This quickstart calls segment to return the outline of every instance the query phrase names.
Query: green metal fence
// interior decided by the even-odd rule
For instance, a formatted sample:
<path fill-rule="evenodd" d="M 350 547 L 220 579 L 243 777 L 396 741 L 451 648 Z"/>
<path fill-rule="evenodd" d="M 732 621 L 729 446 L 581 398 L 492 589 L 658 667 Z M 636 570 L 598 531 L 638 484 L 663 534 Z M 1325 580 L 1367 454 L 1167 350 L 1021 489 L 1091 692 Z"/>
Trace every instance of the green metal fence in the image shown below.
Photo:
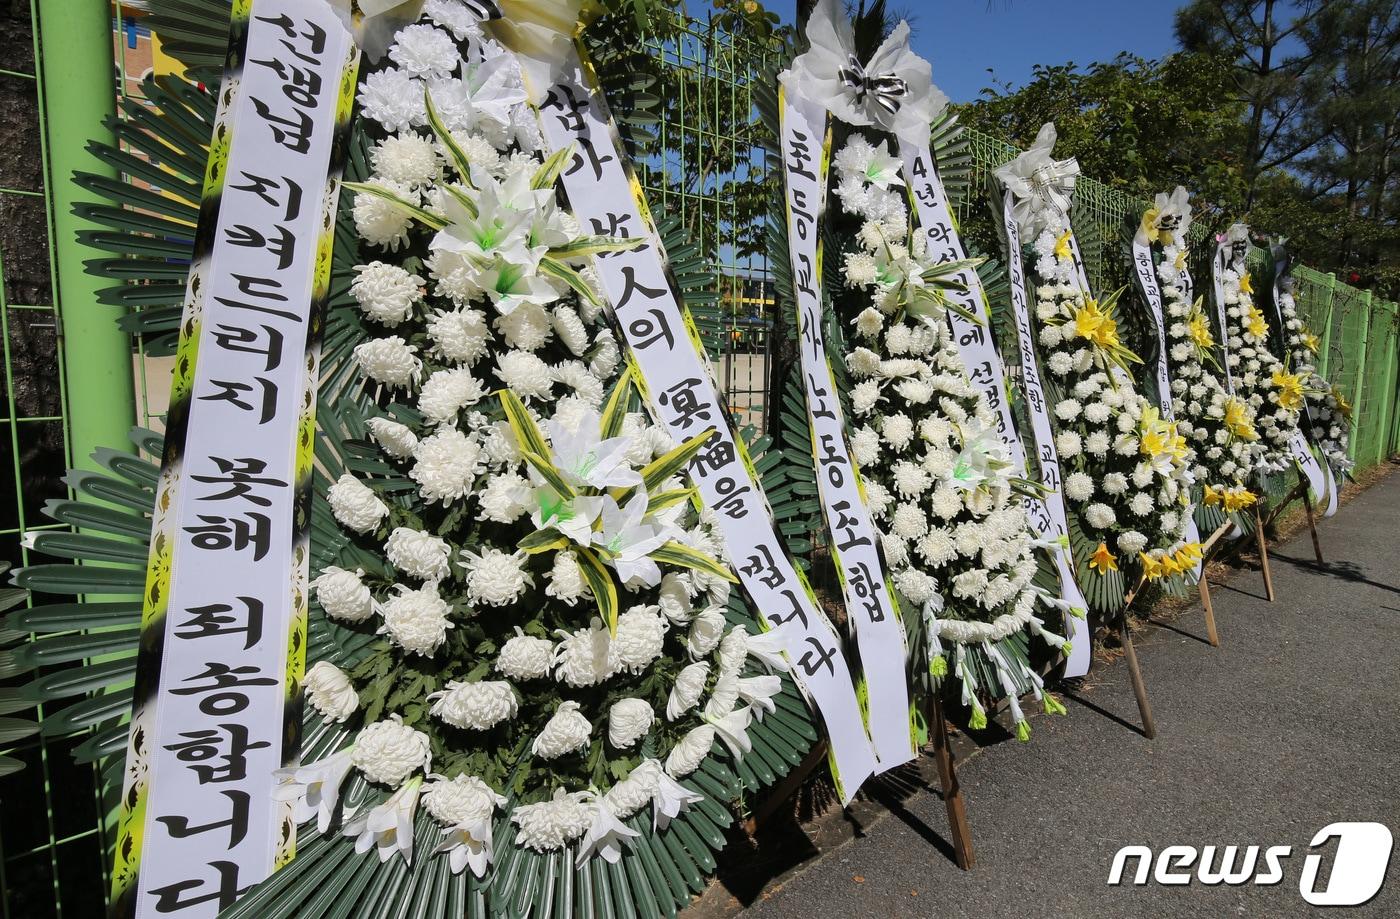
<path fill-rule="evenodd" d="M 97 129 L 93 108 L 47 92 L 64 80 L 63 89 L 77 93 L 74 74 L 113 74 L 108 100 L 135 87 L 140 73 L 128 73 L 125 40 L 111 57 L 51 34 L 43 67 L 34 68 L 41 37 L 31 22 L 39 9 L 108 16 L 107 0 L 36 0 L 10 24 L 6 69 L 0 69 L 0 103 L 13 100 L 7 115 L 20 123 L 24 156 L 0 158 L 0 320 L 6 391 L 0 419 L 10 450 L 3 514 L 0 518 L 0 558 L 17 565 L 30 561 L 20 535 L 47 524 L 40 512 L 44 500 L 65 494 L 61 470 L 92 447 L 93 428 L 69 412 L 64 356 L 91 342 L 80 323 L 96 316 L 105 332 L 112 316 L 98 308 L 73 274 L 60 272 L 91 255 L 74 242 L 66 209 L 67 173 L 82 144 L 72 141 Z M 679 215 L 717 260 L 731 336 L 718 368 L 733 406 L 760 423 L 768 380 L 768 323 L 773 307 L 766 262 L 754 242 L 761 231 L 762 211 L 740 203 L 772 182 L 772 166 L 754 143 L 751 89 L 773 49 L 687 20 L 674 41 L 649 48 L 669 69 L 656 144 L 642 161 L 642 180 L 658 213 Z M 39 735 L 15 737 L 0 733 L 0 754 L 23 762 L 25 769 L 0 777 L 0 919 L 99 915 L 106 884 L 105 848 L 92 769 L 71 762 L 72 742 L 54 743 Z M 1359 468 L 1376 465 L 1400 449 L 1400 412 L 1397 408 L 1397 358 L 1400 354 L 1400 308 L 1303 266 L 1296 268 L 1299 309 L 1324 343 L 1319 369 L 1354 403 L 1356 423 L 1351 448 Z M 119 363 L 128 379 L 84 394 L 85 414 L 119 432 L 132 421 L 159 428 L 168 394 L 169 359 L 148 358 L 137 340 L 104 355 L 109 373 Z M 1076 194 L 1076 220 L 1091 280 L 1101 289 L 1127 276 L 1118 243 L 1120 227 L 1147 204 L 1085 177 Z M 1017 155 L 1016 147 L 971 130 L 966 134 L 974 170 L 968 197 L 954 202 L 964 223 L 986 222 L 984 191 L 991 170 Z M 7 168 L 26 161 L 40 168 L 16 171 Z M 62 156 L 51 156 L 50 145 L 63 142 Z M 127 26 L 117 3 L 117 32 Z M 0 693 L 9 683 L 0 672 Z"/>

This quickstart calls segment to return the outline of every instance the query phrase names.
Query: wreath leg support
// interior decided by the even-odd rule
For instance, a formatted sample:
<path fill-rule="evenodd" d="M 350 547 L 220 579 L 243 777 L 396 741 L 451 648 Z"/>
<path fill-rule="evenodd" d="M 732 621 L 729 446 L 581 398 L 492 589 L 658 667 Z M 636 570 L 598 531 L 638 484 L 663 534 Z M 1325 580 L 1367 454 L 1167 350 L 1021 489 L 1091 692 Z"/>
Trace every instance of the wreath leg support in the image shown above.
<path fill-rule="evenodd" d="M 1126 597 L 1118 621 L 1121 643 L 1124 649 L 1134 693 L 1141 717 L 1143 734 L 1148 739 L 1154 739 L 1156 735 L 1155 722 L 1145 687 L 1144 681 L 1131 637 L 1128 622 L 1128 612 L 1135 597 L 1146 584 L 1145 576 Z"/>
<path fill-rule="evenodd" d="M 1254 510 L 1256 525 L 1256 536 L 1261 565 L 1261 571 L 1264 581 L 1267 599 L 1270 603 L 1275 601 L 1275 594 L 1272 582 L 1267 546 L 1267 538 L 1264 531 L 1264 525 L 1257 501 Z"/>
<path fill-rule="evenodd" d="M 970 827 L 948 736 L 948 730 L 941 699 L 935 692 L 932 698 L 930 729 L 934 755 L 947 814 L 958 867 L 964 870 L 970 870 L 976 865 Z"/>

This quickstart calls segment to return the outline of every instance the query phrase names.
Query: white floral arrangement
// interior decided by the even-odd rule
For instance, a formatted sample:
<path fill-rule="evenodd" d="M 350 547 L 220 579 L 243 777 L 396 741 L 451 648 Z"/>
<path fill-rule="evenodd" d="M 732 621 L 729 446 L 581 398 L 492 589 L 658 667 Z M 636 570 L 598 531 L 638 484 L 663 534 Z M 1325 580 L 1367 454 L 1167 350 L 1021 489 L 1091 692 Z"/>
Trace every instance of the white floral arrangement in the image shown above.
<path fill-rule="evenodd" d="M 1252 504 L 1256 497 L 1246 486 L 1261 449 L 1251 406 L 1229 392 L 1222 377 L 1215 337 L 1201 297 L 1191 300 L 1187 277 L 1183 273 L 1186 267 L 1189 207 L 1182 213 L 1171 213 L 1160 194 L 1158 205 L 1145 212 L 1141 229 L 1148 240 L 1160 246 L 1161 257 L 1155 267 L 1162 295 L 1173 413 L 1179 431 L 1193 449 L 1192 475 L 1207 505 L 1231 512 Z"/>
<path fill-rule="evenodd" d="M 1093 590 L 1093 580 L 1119 570 L 1130 589 L 1141 574 L 1152 580 L 1180 575 L 1194 568 L 1201 546 L 1185 540 L 1186 514 L 1195 456 L 1185 436 L 1138 392 L 1128 366 L 1141 361 L 1119 339 L 1116 306 L 1121 290 L 1099 302 L 1081 285 L 1072 246 L 1072 232 L 1064 215 L 1054 214 L 1046 220 L 1032 242 L 1028 285 L 1034 283 L 1035 323 L 1063 480 L 1063 494 L 1089 551 L 1079 553 L 1080 583 L 1092 605 L 1101 612 L 1114 612 L 1123 604 L 1120 592 Z"/>
<path fill-rule="evenodd" d="M 852 379 L 852 448 L 895 587 L 907 611 L 922 611 L 931 671 L 938 677 L 951 668 L 972 711 L 972 727 L 985 727 L 986 715 L 978 692 L 1009 699 L 1020 737 L 1030 733 L 1016 699 L 1021 692 L 1032 691 L 1049 712 L 1064 713 L 1063 705 L 1043 691 L 1040 678 L 1024 659 L 1025 634 L 1035 634 L 1058 649 L 1068 644 L 1037 615 L 1037 603 L 1065 615 L 1067 607 L 1031 582 L 1038 568 L 1029 523 L 1019 496 L 1027 484 L 1017 480 L 1008 451 L 997 434 L 995 414 L 980 391 L 971 384 L 946 322 L 946 310 L 954 307 L 943 292 L 958 272 L 976 261 L 937 264 L 927 256 L 924 234 L 912 233 L 897 160 L 885 145 L 855 133 L 835 156 L 835 192 L 843 214 L 860 227 L 852 248 L 843 253 L 842 274 L 855 302 L 847 359 Z M 1000 687 L 980 675 L 995 675 Z"/>
<path fill-rule="evenodd" d="M 1288 371 L 1270 346 L 1268 320 L 1255 301 L 1254 279 L 1246 265 L 1243 251 L 1234 252 L 1220 274 L 1220 289 L 1225 309 L 1227 360 L 1235 394 L 1253 410 L 1260 446 L 1252 472 L 1266 474 L 1281 472 L 1294 466 L 1289 439 L 1298 427 L 1304 396 L 1304 376 Z M 1230 228 L 1229 240 L 1240 251 L 1248 238 L 1248 229 L 1238 224 Z"/>
<path fill-rule="evenodd" d="M 358 239 L 378 257 L 358 266 L 350 291 L 370 332 L 354 352 L 363 385 L 383 411 L 369 421 L 361 462 L 328 489 L 329 509 L 366 564 L 358 568 L 324 567 L 313 582 L 316 607 L 338 626 L 372 639 L 372 652 L 347 671 L 321 660 L 306 674 L 306 702 L 328 721 L 361 725 L 348 747 L 282 772 L 281 793 L 299 820 L 329 831 L 338 814 L 358 851 L 412 857 L 415 814 L 420 807 L 439 823 L 450 870 L 484 876 L 493 862 L 493 832 L 507 814 L 514 845 L 545 853 L 571 846 L 579 864 L 596 854 L 614 863 L 636 831 L 622 822 L 649 807 L 659 828 L 702 797 L 682 783 L 721 742 L 736 759 L 748 750 L 750 721 L 772 711 L 784 663 L 775 633 L 753 634 L 727 621 L 732 576 L 719 533 L 697 517 L 681 473 L 706 436 L 679 445 L 638 411 L 635 386 L 605 321 L 589 261 L 635 242 L 586 234 L 553 191 L 563 157 L 540 158 L 539 135 L 514 61 L 456 2 L 428 0 L 422 19 L 399 30 L 383 65 L 365 77 L 359 111 L 373 126 L 372 179 L 349 187 Z M 369 793 L 341 796 L 349 781 L 359 781 Z"/>
<path fill-rule="evenodd" d="M 1281 331 L 1287 358 L 1293 373 L 1302 377 L 1306 407 L 1300 420 L 1312 443 L 1316 445 L 1337 476 L 1344 476 L 1352 470 L 1354 463 L 1349 454 L 1349 441 L 1352 418 L 1350 405 L 1341 393 L 1318 373 L 1315 363 L 1321 350 L 1321 342 L 1297 314 L 1294 279 L 1287 275 L 1280 279 L 1278 286 L 1278 308 L 1283 327 Z"/>

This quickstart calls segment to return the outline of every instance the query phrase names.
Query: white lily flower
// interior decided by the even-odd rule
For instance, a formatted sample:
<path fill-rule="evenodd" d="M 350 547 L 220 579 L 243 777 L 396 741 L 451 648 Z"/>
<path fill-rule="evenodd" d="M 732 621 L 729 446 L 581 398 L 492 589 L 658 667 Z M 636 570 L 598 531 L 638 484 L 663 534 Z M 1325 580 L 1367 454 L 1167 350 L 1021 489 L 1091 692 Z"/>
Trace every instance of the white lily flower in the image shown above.
<path fill-rule="evenodd" d="M 476 204 L 476 214 L 471 213 L 465 204 L 452 195 L 443 195 L 442 208 L 448 224 L 437 232 L 429 244 L 430 250 L 452 252 L 479 266 L 494 265 L 499 280 L 500 270 L 505 266 L 529 270 L 521 273 L 532 275 L 544 250 L 532 250 L 528 244 L 528 233 L 532 210 L 511 207 L 511 202 L 503 198 L 502 187 L 479 170 L 474 170 L 474 180 L 480 185 L 476 190 L 465 189 L 461 192 Z M 506 277 L 515 279 L 516 273 L 506 273 Z"/>
<path fill-rule="evenodd" d="M 293 818 L 298 825 L 316 818 L 319 832 L 324 833 L 328 830 L 338 802 L 342 784 L 352 765 L 353 745 L 315 762 L 275 770 L 274 775 L 281 782 L 274 790 L 274 798 L 279 801 L 293 803 Z"/>
<path fill-rule="evenodd" d="M 433 854 L 447 853 L 452 873 L 460 874 L 464 868 L 470 867 L 474 877 L 483 878 L 494 858 L 491 819 L 483 819 L 467 824 L 461 824 L 443 828 L 442 832 L 445 837 Z"/>
<path fill-rule="evenodd" d="M 752 743 L 747 734 L 751 719 L 749 706 L 737 707 L 722 717 L 705 716 L 705 720 L 713 727 L 720 738 L 729 749 L 735 760 L 741 760 L 743 755 L 751 751 Z"/>
<path fill-rule="evenodd" d="M 560 292 L 548 278 L 538 272 L 533 266 L 505 261 L 499 261 L 482 275 L 481 285 L 491 299 L 498 313 L 506 317 L 523 304 L 532 303 L 544 306 L 560 298 Z"/>
<path fill-rule="evenodd" d="M 1135 240 L 1143 246 L 1154 240 L 1165 246 L 1185 243 L 1191 224 L 1191 211 L 1188 191 L 1178 184 L 1170 195 L 1163 193 L 1156 194 L 1153 206 L 1147 213 L 1135 236 Z"/>
<path fill-rule="evenodd" d="M 662 578 L 660 568 L 648 555 L 676 536 L 669 529 L 646 521 L 646 511 L 649 499 L 644 489 L 639 489 L 623 508 L 609 496 L 605 496 L 601 517 L 601 529 L 592 535 L 593 542 L 606 551 L 604 560 L 616 570 L 619 578 L 625 583 L 636 580 L 647 586 L 657 586 Z"/>
<path fill-rule="evenodd" d="M 483 60 L 478 63 L 465 61 L 461 64 L 463 73 L 462 79 L 452 84 L 468 101 L 469 107 L 462 110 L 465 120 L 447 126 L 453 130 L 471 130 L 484 119 L 488 119 L 503 129 L 510 125 L 512 110 L 527 99 L 519 66 L 513 56 L 486 42 L 483 46 Z M 436 101 L 437 88 L 432 90 Z"/>
<path fill-rule="evenodd" d="M 738 696 L 748 704 L 750 712 L 757 720 L 762 721 L 764 714 L 774 712 L 777 708 L 772 698 L 782 690 L 781 678 L 775 675 L 762 675 L 751 677 L 742 677 L 737 680 Z"/>
<path fill-rule="evenodd" d="M 958 427 L 963 443 L 954 463 L 951 486 L 961 491 L 973 491 L 984 482 L 997 477 L 1000 471 L 1009 468 L 1011 462 L 1008 450 L 994 427 L 981 424 L 973 419 L 969 419 Z"/>
<path fill-rule="evenodd" d="M 597 411 L 590 409 L 581 413 L 575 428 L 571 429 L 552 419 L 543 424 L 544 432 L 549 439 L 552 459 L 568 483 L 578 486 L 590 486 L 601 490 L 615 487 L 626 488 L 642 484 L 642 476 L 627 462 L 627 454 L 633 444 L 633 437 L 621 436 L 604 439 L 600 437 L 601 417 Z"/>
<path fill-rule="evenodd" d="M 367 814 L 348 823 L 343 835 L 356 837 L 355 852 L 362 855 L 374 846 L 381 862 L 386 862 L 396 853 L 401 854 L 407 863 L 411 863 L 414 843 L 414 816 L 422 783 L 422 777 L 415 777 L 401 786 L 386 800 L 372 809 Z"/>
<path fill-rule="evenodd" d="M 593 798 L 596 808 L 593 822 L 581 840 L 575 866 L 581 868 L 595 852 L 607 862 L 615 865 L 621 858 L 624 841 L 631 838 L 638 838 L 641 834 L 622 823 L 613 812 L 604 795 L 593 794 Z"/>
<path fill-rule="evenodd" d="M 790 631 L 788 624 L 785 623 L 755 635 L 748 636 L 747 645 L 748 656 L 758 659 L 771 670 L 785 672 L 789 670 L 789 662 L 784 655 Z"/>
<path fill-rule="evenodd" d="M 579 495 L 565 500 L 549 485 L 541 485 L 534 490 L 533 495 L 537 508 L 530 516 L 536 528 L 541 530 L 552 527 L 577 544 L 587 546 L 591 544 L 593 533 L 593 526 L 604 506 L 604 497 Z"/>
<path fill-rule="evenodd" d="M 653 807 L 653 821 L 654 831 L 664 830 L 675 817 L 689 805 L 704 800 L 704 795 L 688 790 L 662 769 L 659 774 L 657 787 L 652 799 Z"/>

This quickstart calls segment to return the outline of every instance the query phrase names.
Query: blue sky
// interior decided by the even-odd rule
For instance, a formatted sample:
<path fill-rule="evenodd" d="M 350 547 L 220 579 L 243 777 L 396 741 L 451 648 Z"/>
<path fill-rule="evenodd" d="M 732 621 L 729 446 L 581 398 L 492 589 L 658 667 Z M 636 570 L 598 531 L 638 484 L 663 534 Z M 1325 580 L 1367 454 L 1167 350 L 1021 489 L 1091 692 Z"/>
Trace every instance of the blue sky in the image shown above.
<path fill-rule="evenodd" d="M 891 9 L 910 18 L 914 50 L 932 63 L 934 82 L 955 102 L 970 102 L 995 79 L 1019 88 L 1029 80 L 1033 64 L 1089 63 L 1108 60 L 1124 50 L 1152 59 L 1174 51 L 1173 16 L 1178 4 L 1169 0 L 897 0 L 888 0 Z M 796 0 L 769 0 L 764 4 L 788 23 L 793 22 Z"/>

